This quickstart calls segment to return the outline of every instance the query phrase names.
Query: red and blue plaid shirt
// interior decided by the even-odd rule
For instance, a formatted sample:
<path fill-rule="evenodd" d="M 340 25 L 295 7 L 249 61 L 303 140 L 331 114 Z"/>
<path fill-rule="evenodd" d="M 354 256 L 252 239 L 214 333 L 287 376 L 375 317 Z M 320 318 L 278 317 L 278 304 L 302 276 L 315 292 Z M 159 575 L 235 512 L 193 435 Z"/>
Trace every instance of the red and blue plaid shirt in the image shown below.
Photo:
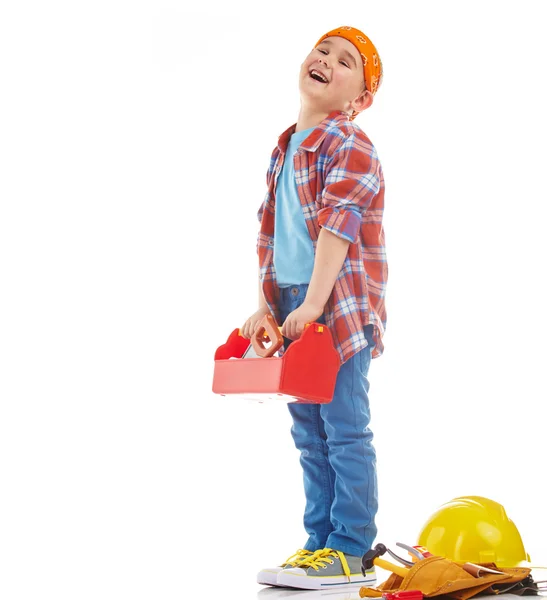
<path fill-rule="evenodd" d="M 366 324 L 373 324 L 375 346 L 372 356 L 377 357 L 383 353 L 382 339 L 386 324 L 385 295 L 388 271 L 382 222 L 384 203 L 384 183 L 383 172 L 375 148 L 362 130 L 343 111 L 333 111 L 311 133 L 300 146 L 294 157 L 294 167 L 298 194 L 309 233 L 315 251 L 321 226 L 349 242 L 348 252 L 325 309 L 325 321 L 331 332 L 342 363 L 368 345 L 363 331 Z M 273 259 L 275 199 L 276 182 L 282 167 L 289 140 L 297 126 L 293 125 L 279 137 L 277 148 L 273 151 L 267 174 L 267 193 L 258 215 L 260 226 L 257 243 L 260 272 L 264 295 L 269 308 L 279 324 L 280 315 L 277 306 L 278 290 Z"/>

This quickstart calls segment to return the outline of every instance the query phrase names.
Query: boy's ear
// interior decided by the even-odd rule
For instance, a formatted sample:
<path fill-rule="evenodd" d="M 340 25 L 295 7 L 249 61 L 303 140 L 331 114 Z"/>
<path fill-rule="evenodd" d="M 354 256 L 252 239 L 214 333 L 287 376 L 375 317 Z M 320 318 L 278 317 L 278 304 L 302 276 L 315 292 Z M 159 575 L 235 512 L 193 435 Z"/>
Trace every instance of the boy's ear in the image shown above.
<path fill-rule="evenodd" d="M 373 102 L 373 95 L 369 90 L 364 90 L 351 104 L 352 108 L 357 112 L 361 112 L 371 106 Z"/>

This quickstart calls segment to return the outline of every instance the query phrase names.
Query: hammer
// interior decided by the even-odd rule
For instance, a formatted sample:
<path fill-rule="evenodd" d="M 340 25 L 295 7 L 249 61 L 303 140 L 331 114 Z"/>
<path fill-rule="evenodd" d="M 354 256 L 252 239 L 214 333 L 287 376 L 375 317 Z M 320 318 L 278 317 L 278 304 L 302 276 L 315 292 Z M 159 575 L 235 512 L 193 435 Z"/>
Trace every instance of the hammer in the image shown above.
<path fill-rule="evenodd" d="M 404 578 L 408 574 L 409 569 L 395 565 L 388 561 L 378 558 L 386 553 L 387 549 L 385 545 L 380 543 L 368 551 L 362 558 L 361 572 L 366 578 L 366 571 L 372 569 L 374 565 L 375 565 L 384 569 L 392 572 Z"/>

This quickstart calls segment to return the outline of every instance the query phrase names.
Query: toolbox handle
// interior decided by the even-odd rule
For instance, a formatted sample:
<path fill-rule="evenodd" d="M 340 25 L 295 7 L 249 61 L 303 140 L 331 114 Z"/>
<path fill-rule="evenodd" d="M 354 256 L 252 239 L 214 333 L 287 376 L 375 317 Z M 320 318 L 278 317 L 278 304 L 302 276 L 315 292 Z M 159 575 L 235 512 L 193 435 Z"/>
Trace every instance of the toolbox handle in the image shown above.
<path fill-rule="evenodd" d="M 266 314 L 259 323 L 257 328 L 251 338 L 251 342 L 257 355 L 264 358 L 271 357 L 283 344 L 284 340 L 280 330 L 274 318 L 271 314 Z M 267 341 L 271 341 L 271 346 L 267 347 L 263 344 Z"/>

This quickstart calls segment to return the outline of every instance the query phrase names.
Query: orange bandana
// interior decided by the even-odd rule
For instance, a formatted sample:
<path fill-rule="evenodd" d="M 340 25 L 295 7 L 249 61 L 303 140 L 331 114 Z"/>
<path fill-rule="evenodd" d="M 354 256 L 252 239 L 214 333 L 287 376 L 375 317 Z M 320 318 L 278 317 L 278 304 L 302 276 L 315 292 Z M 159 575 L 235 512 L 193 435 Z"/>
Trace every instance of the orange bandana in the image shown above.
<path fill-rule="evenodd" d="M 374 45 L 368 37 L 362 32 L 354 27 L 344 26 L 333 30 L 322 36 L 316 44 L 315 47 L 328 37 L 338 36 L 344 38 L 353 44 L 357 49 L 361 56 L 363 62 L 364 74 L 366 89 L 374 95 L 377 91 L 383 80 L 383 72 L 382 63 L 378 53 Z M 359 113 L 353 113 L 352 119 Z"/>

